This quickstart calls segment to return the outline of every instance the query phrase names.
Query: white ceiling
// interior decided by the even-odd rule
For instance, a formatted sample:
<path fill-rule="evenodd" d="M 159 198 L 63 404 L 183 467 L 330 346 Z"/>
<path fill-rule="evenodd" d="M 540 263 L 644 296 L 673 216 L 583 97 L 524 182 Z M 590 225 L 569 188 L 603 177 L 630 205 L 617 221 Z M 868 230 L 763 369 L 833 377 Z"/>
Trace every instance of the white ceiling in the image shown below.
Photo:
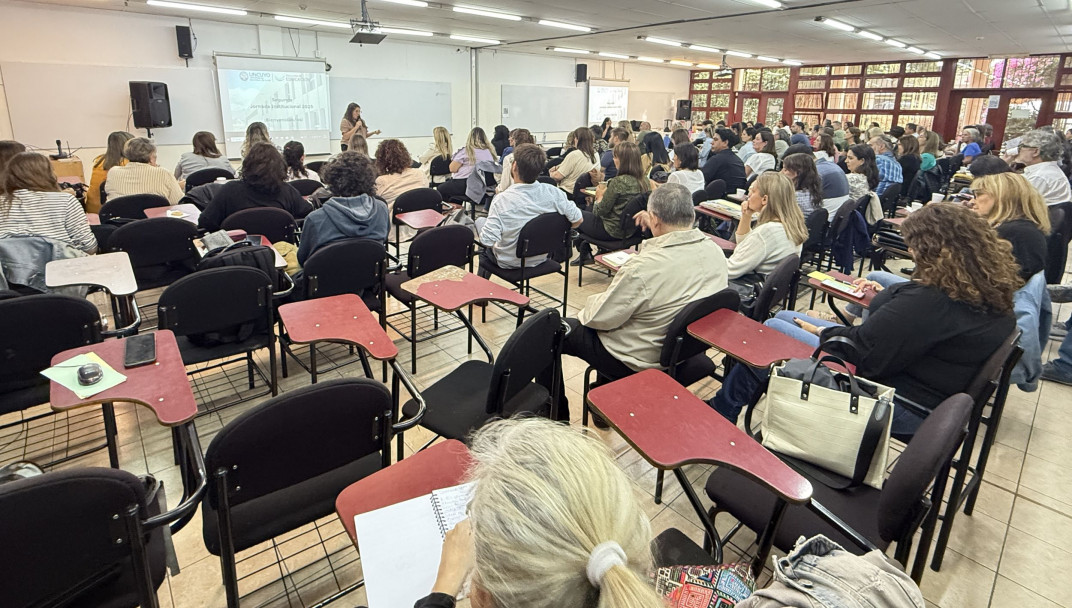
<path fill-rule="evenodd" d="M 784 0 L 785 8 L 775 11 L 749 0 L 449 0 L 451 4 L 431 2 L 427 9 L 371 0 L 368 4 L 372 18 L 386 27 L 407 28 L 501 40 L 503 44 L 495 48 L 523 52 L 562 55 L 547 49 L 553 46 L 718 64 L 721 56 L 655 44 L 637 39 L 644 35 L 812 64 L 905 59 L 919 56 L 814 22 L 815 16 L 829 17 L 949 57 L 969 57 L 1066 52 L 1072 50 L 1072 0 Z M 344 22 L 360 16 L 359 0 L 184 0 L 190 2 L 245 9 L 250 13 L 244 18 L 151 7 L 139 0 L 37 0 L 44 3 L 185 16 L 339 32 L 336 28 L 281 23 L 272 19 L 272 15 L 285 15 Z M 518 22 L 452 12 L 453 3 L 516 14 L 526 19 Z M 590 35 L 536 24 L 541 18 L 594 27 Z M 425 38 L 391 35 L 400 39 L 421 42 L 459 44 L 444 37 Z M 734 67 L 774 64 L 730 56 L 727 61 Z"/>

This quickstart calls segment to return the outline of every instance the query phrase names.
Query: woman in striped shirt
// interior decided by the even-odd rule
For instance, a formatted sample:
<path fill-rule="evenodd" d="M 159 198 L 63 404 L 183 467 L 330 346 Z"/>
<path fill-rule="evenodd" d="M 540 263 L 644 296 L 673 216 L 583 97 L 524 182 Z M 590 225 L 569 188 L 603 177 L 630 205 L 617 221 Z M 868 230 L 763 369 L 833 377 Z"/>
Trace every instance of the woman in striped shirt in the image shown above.
<path fill-rule="evenodd" d="M 94 253 L 97 249 L 97 243 L 91 231 L 85 214 L 80 204 L 71 194 L 60 191 L 56 177 L 46 156 L 31 152 L 23 152 L 12 158 L 5 171 L 1 190 L 5 193 L 0 198 L 0 238 L 27 236 L 38 236 L 64 242 L 87 253 Z"/>

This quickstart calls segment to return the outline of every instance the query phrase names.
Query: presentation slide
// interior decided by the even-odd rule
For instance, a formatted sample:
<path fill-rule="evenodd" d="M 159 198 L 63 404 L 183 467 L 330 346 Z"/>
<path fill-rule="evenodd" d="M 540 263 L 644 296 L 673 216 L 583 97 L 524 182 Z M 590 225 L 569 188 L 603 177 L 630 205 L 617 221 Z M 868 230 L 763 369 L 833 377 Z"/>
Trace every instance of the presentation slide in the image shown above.
<path fill-rule="evenodd" d="M 328 78 L 326 73 L 237 69 L 218 69 L 222 113 L 228 157 L 238 158 L 248 124 L 259 121 L 266 124 L 273 142 L 282 147 L 288 140 L 302 141 L 307 155 L 330 153 L 329 135 L 337 126 L 337 120 L 333 122 L 330 117 Z"/>
<path fill-rule="evenodd" d="M 588 124 L 601 124 L 605 117 L 609 117 L 615 122 L 628 119 L 628 103 L 629 91 L 628 86 L 619 84 L 615 85 L 589 83 Z"/>

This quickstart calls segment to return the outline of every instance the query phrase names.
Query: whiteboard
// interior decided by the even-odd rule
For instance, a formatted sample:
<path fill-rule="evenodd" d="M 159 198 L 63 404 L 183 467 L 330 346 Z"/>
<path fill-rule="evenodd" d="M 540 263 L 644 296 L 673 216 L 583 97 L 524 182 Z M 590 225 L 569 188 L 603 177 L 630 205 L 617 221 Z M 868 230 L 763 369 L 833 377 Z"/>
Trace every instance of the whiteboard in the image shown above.
<path fill-rule="evenodd" d="M 675 93 L 629 91 L 629 105 L 630 119 L 651 122 L 654 128 L 661 129 L 664 119 L 673 119 L 676 109 Z"/>
<path fill-rule="evenodd" d="M 502 122 L 535 132 L 567 132 L 586 125 L 587 92 L 584 87 L 559 87 L 502 85 L 501 90 Z"/>
<path fill-rule="evenodd" d="M 452 129 L 451 84 L 447 82 L 437 82 L 339 77 L 330 77 L 329 83 L 331 106 L 330 115 L 335 117 L 332 138 L 338 138 L 342 136 L 337 127 L 349 103 L 356 102 L 362 107 L 361 115 L 366 121 L 370 130 L 382 130 L 382 137 L 398 138 L 405 137 L 431 137 L 434 127 L 441 126 Z"/>
<path fill-rule="evenodd" d="M 57 138 L 74 148 L 104 147 L 109 132 L 123 130 L 143 135 L 143 131 L 134 129 L 130 114 L 129 81 L 154 81 L 167 83 L 174 127 L 153 129 L 154 139 L 158 145 L 190 144 L 194 132 L 205 130 L 222 137 L 223 128 L 215 86 L 214 70 L 207 68 L 128 67 L 83 65 L 72 68 L 64 64 L 0 62 L 14 137 L 18 142 L 52 149 Z"/>

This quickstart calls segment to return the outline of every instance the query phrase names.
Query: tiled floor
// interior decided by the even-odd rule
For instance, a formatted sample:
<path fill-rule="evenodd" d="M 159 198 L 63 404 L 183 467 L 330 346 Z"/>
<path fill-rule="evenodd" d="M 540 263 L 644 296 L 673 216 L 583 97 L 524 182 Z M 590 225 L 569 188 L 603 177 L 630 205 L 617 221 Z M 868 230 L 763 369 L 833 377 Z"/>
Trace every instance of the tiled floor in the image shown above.
<path fill-rule="evenodd" d="M 958 516 L 942 572 L 927 571 L 921 585 L 929 606 L 952 608 L 1072 606 L 1072 470 L 1064 459 L 1072 456 L 1068 438 L 1072 433 L 1072 387 L 1043 382 L 1034 394 L 1012 389 L 974 517 Z M 239 573 L 243 606 L 309 606 L 360 579 L 360 560 L 334 515 L 240 554 Z M 190 608 L 225 606 L 218 561 L 204 549 L 200 514 L 174 538 L 181 574 L 169 576 L 158 592 L 163 607 Z M 151 473 L 166 482 L 171 507 L 176 502 L 180 480 L 171 456 L 170 433 L 138 407 L 120 405 L 117 409 L 122 467 L 137 473 Z M 672 475 L 667 477 L 663 505 L 653 503 L 654 470 L 615 434 L 599 432 L 625 471 L 637 481 L 637 494 L 651 518 L 654 533 L 676 526 L 699 541 L 702 533 L 694 514 Z M 38 459 L 54 449 L 63 450 L 73 435 L 76 443 L 101 436 L 99 414 L 87 410 L 70 418 L 34 423 L 29 434 L 10 429 L 0 432 L 0 461 L 6 462 L 25 454 Z M 425 387 L 468 358 L 482 354 L 467 355 L 465 334 L 457 332 L 419 344 L 417 384 Z M 244 368 L 238 366 L 223 373 L 216 371 L 194 382 L 200 401 L 224 401 L 247 391 Z M 475 325 L 496 352 L 514 329 L 514 316 L 489 306 L 487 323 Z M 248 403 L 203 415 L 196 424 L 204 448 L 223 425 L 253 405 Z M 583 363 L 567 356 L 563 363 L 574 425 L 579 424 Z M 590 295 L 604 291 L 610 279 L 586 270 L 584 287 L 577 288 L 574 274 L 569 291 L 569 309 L 572 316 Z M 290 377 L 281 381 L 283 391 L 306 384 L 309 376 L 293 364 Z M 701 489 L 711 467 L 693 465 L 686 471 L 695 488 Z M 431 438 L 420 429 L 404 435 L 408 454 Z M 729 549 L 730 557 L 747 548 L 754 537 L 742 531 Z M 324 379 L 362 374 L 359 363 L 321 375 Z M 107 465 L 106 454 L 98 452 L 68 466 Z M 561 293 L 561 279 L 548 277 L 535 283 L 553 294 Z M 718 387 L 712 379 L 693 386 L 698 395 L 707 399 Z M 343 606 L 362 605 L 365 593 L 361 589 L 336 602 Z M 408 368 L 410 357 L 408 344 L 399 339 L 400 361 Z M 724 531 L 732 521 L 722 515 L 716 523 Z M 1065 305 L 1058 318 L 1068 318 L 1072 305 Z M 331 354 L 346 357 L 345 349 L 332 347 Z M 1047 356 L 1055 356 L 1057 345 L 1054 341 Z"/>

